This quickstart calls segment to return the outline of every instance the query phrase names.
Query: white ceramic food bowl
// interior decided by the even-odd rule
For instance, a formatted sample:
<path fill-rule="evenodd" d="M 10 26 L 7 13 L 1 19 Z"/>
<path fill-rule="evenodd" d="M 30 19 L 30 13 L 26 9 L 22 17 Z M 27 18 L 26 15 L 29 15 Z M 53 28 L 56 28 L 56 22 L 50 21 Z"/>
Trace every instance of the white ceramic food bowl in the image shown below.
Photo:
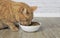
<path fill-rule="evenodd" d="M 26 26 L 20 25 L 21 29 L 27 32 L 33 32 L 39 30 L 39 29 L 41 25 L 41 22 L 40 25 L 30 26 Z"/>

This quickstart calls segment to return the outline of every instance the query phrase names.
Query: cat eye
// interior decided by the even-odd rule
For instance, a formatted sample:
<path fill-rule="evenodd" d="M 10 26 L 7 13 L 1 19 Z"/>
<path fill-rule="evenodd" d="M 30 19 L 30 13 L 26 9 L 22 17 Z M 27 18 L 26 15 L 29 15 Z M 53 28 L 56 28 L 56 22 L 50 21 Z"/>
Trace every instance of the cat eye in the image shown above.
<path fill-rule="evenodd" d="M 30 14 L 27 10 L 27 13 L 25 14 Z"/>
<path fill-rule="evenodd" d="M 32 14 L 31 13 L 27 11 L 26 14 L 28 15 Z"/>

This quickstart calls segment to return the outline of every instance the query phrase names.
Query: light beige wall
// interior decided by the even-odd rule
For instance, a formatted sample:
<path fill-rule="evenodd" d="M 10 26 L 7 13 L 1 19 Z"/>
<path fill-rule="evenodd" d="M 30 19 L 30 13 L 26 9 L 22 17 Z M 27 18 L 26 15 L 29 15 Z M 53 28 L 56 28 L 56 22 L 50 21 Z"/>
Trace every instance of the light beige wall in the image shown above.
<path fill-rule="evenodd" d="M 56 16 L 59 17 L 60 15 L 59 14 L 60 14 L 60 0 L 12 0 L 17 2 L 24 2 L 30 5 L 31 6 L 35 5 L 35 6 L 38 6 L 38 9 L 35 11 L 34 15 L 35 17 L 38 17 L 38 16 L 41 17 L 42 16 L 42 17 L 45 15 L 46 18 L 47 16 L 50 17 L 51 16 L 51 17 L 56 17 Z M 48 16 L 49 15 L 49 16 Z"/>

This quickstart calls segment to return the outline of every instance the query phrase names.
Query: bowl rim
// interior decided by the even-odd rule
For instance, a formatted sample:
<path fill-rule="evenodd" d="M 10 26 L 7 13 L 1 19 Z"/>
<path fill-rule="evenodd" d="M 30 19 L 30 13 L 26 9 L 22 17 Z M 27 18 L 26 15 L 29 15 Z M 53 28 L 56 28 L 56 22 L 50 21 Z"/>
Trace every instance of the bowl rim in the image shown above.
<path fill-rule="evenodd" d="M 37 22 L 41 25 L 35 25 L 36 26 L 41 26 L 42 23 L 41 22 Z M 20 25 L 19 23 L 19 26 L 23 26 L 25 25 Z M 26 27 L 30 27 L 32 26 L 28 26 Z M 34 25 L 33 25 L 33 26 L 34 26 Z"/>

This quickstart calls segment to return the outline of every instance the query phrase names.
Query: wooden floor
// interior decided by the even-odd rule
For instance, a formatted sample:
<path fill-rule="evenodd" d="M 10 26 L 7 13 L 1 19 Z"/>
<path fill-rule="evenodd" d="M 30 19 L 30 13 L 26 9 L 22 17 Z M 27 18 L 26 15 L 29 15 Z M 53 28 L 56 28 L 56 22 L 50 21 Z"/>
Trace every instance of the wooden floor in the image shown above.
<path fill-rule="evenodd" d="M 17 32 L 13 32 L 9 29 L 0 30 L 0 38 L 60 38 L 60 18 L 34 18 L 33 21 L 41 22 L 42 24 L 39 30 L 39 31 L 32 33 L 25 32 L 22 30 L 21 29 Z"/>

